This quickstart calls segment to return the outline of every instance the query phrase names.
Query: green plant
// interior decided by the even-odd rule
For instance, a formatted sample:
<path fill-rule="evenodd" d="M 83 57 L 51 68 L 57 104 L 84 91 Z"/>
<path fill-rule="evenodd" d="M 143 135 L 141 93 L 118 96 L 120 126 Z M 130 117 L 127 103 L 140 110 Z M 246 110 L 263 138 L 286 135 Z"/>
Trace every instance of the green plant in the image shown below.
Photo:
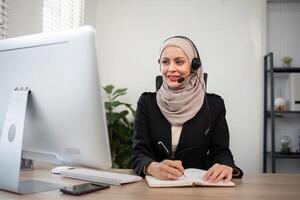
<path fill-rule="evenodd" d="M 292 58 L 290 57 L 286 57 L 282 58 L 282 61 L 286 64 L 291 64 L 292 60 Z"/>
<path fill-rule="evenodd" d="M 106 115 L 109 135 L 111 152 L 113 165 L 114 168 L 130 168 L 130 154 L 132 146 L 132 142 L 131 141 L 133 133 L 133 120 L 135 116 L 135 110 L 131 106 L 131 104 L 121 102 L 117 99 L 121 96 L 126 95 L 127 88 L 115 89 L 113 85 L 108 85 L 103 88 L 107 95 L 108 99 L 105 103 Z M 130 119 L 129 113 L 131 113 L 131 117 Z"/>

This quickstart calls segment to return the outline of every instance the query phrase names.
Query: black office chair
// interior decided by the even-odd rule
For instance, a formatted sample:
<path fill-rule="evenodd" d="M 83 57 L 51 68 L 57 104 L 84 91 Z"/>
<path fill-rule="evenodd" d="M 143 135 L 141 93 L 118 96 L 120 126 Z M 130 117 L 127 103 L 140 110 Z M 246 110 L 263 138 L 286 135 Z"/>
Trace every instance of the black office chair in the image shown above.
<path fill-rule="evenodd" d="M 161 86 L 163 82 L 163 79 L 161 75 L 157 75 L 159 76 L 156 76 L 156 90 L 158 90 Z M 208 74 L 206 73 L 204 73 L 204 75 L 205 87 L 207 84 L 207 80 Z"/>

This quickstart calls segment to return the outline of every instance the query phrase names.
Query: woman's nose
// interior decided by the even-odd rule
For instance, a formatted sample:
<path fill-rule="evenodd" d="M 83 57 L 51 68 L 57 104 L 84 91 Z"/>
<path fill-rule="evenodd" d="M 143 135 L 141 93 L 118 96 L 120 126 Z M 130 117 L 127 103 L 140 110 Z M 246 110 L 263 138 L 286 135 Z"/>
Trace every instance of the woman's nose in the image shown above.
<path fill-rule="evenodd" d="M 176 71 L 176 67 L 174 62 L 171 62 L 169 66 L 168 71 Z"/>

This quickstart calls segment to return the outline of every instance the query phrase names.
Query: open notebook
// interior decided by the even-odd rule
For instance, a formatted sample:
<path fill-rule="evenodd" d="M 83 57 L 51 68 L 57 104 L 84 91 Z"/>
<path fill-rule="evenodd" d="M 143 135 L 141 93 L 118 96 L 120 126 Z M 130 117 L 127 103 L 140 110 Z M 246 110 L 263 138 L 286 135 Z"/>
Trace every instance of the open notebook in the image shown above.
<path fill-rule="evenodd" d="M 226 186 L 224 187 L 232 186 L 230 187 L 235 186 L 235 183 L 231 182 L 232 181 L 225 183 L 223 180 L 218 183 L 213 183 L 207 182 L 203 180 L 202 179 L 204 175 L 207 171 L 199 169 L 193 168 L 189 168 L 184 170 L 184 175 L 178 179 L 176 180 L 161 180 L 147 174 L 145 178 L 150 188 L 151 187 L 174 187 L 193 186 Z"/>

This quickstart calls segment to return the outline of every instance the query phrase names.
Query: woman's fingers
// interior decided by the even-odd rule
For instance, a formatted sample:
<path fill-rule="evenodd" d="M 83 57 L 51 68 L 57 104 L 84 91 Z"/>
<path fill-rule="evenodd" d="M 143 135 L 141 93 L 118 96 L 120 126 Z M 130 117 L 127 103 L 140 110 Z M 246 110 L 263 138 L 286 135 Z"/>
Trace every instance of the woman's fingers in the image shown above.
<path fill-rule="evenodd" d="M 233 171 L 231 167 L 224 165 L 216 164 L 212 166 L 205 175 L 204 174 L 203 180 L 211 182 L 217 183 L 222 180 L 225 179 L 225 180 L 223 181 L 228 182 L 232 179 L 232 171 Z"/>
<path fill-rule="evenodd" d="M 184 171 L 184 169 L 182 165 L 182 162 L 178 160 L 164 160 L 163 162 L 162 160 L 160 167 L 162 172 L 165 172 L 164 174 L 164 178 L 171 179 L 177 179 L 183 175 Z M 165 173 L 166 173 L 168 174 L 166 175 Z"/>
<path fill-rule="evenodd" d="M 164 160 L 163 163 L 171 167 L 175 168 L 181 172 L 182 174 L 184 173 L 184 169 L 182 165 L 182 162 L 179 160 Z"/>
<path fill-rule="evenodd" d="M 173 167 L 163 163 L 161 167 L 161 170 L 164 172 L 170 173 L 172 175 L 177 177 L 178 178 L 184 174 L 176 168 Z"/>
<path fill-rule="evenodd" d="M 226 183 L 230 181 L 231 181 L 232 177 L 232 172 L 230 172 L 227 176 L 225 180 L 223 181 Z"/>
<path fill-rule="evenodd" d="M 217 183 L 222 180 L 225 179 L 223 178 L 228 176 L 228 172 L 224 171 L 222 171 L 216 178 L 214 181 L 216 183 Z"/>
<path fill-rule="evenodd" d="M 214 172 L 218 164 L 213 165 L 210 169 L 209 167 L 209 169 L 206 173 L 203 178 L 203 180 L 208 181 L 210 177 Z"/>
<path fill-rule="evenodd" d="M 167 180 L 171 179 L 172 180 L 177 180 L 178 178 L 178 177 L 170 173 L 166 172 L 162 172 L 163 174 L 162 179 L 166 179 Z"/>
<path fill-rule="evenodd" d="M 183 168 L 181 162 L 181 161 L 163 160 L 165 161 L 159 162 L 151 162 L 148 167 L 147 170 L 148 173 L 153 176 L 160 179 L 177 179 L 183 175 L 183 173 L 181 167 Z"/>
<path fill-rule="evenodd" d="M 209 180 L 207 181 L 211 182 L 215 182 L 217 178 L 222 172 L 223 171 L 219 168 L 216 168 L 212 174 L 209 178 Z"/>

